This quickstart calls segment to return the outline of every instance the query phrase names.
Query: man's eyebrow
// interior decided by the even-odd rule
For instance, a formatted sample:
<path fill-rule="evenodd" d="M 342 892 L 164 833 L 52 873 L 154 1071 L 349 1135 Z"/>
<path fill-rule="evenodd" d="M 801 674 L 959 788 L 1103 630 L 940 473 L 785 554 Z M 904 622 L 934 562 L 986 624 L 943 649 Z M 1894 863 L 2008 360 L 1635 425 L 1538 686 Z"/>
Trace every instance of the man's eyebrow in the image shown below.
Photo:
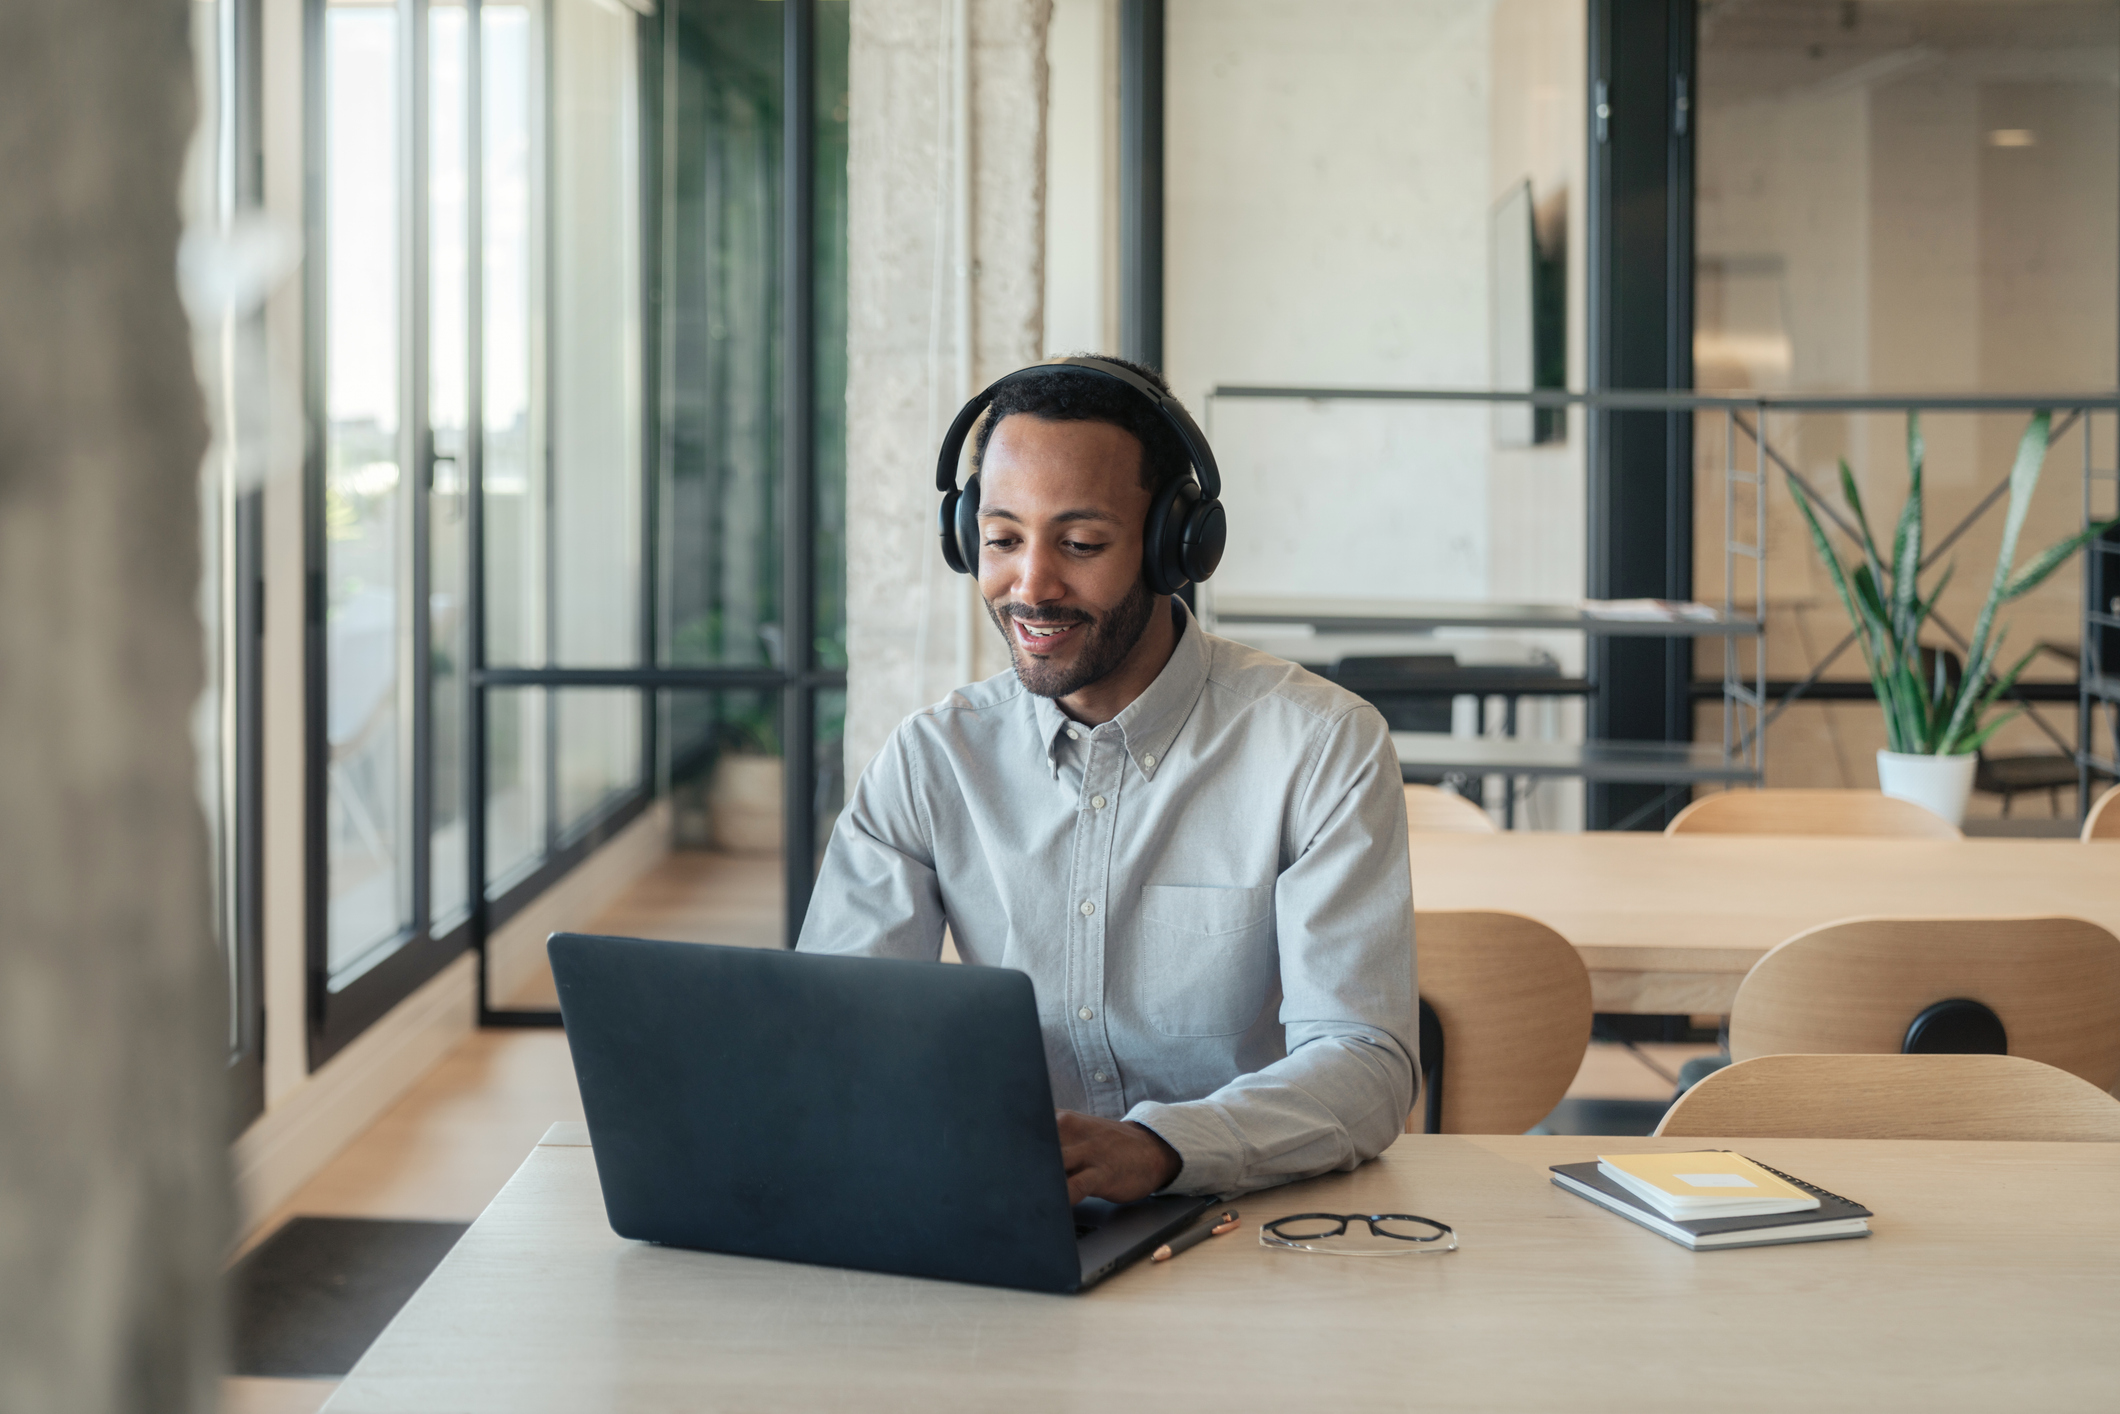
<path fill-rule="evenodd" d="M 1076 508 L 1057 513 L 1048 518 L 1048 523 L 1061 523 L 1091 521 L 1118 524 L 1121 518 L 1110 511 L 1099 508 Z M 1019 521 L 1024 519 L 1006 508 L 982 505 L 978 512 L 979 520 L 1005 519 Z"/>

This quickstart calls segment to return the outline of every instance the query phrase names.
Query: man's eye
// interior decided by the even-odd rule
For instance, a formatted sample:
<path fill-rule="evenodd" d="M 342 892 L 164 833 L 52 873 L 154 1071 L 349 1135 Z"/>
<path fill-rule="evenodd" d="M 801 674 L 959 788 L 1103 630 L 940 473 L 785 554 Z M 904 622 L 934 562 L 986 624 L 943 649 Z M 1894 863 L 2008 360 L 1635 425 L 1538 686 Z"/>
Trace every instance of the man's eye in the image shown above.
<path fill-rule="evenodd" d="M 1098 543 L 1074 541 L 1065 542 L 1069 549 L 1079 552 L 1093 552 L 1100 551 L 1107 546 L 1103 543 Z"/>
<path fill-rule="evenodd" d="M 1011 538 L 989 538 L 982 542 L 984 547 L 991 548 L 1005 548 L 1015 543 Z"/>

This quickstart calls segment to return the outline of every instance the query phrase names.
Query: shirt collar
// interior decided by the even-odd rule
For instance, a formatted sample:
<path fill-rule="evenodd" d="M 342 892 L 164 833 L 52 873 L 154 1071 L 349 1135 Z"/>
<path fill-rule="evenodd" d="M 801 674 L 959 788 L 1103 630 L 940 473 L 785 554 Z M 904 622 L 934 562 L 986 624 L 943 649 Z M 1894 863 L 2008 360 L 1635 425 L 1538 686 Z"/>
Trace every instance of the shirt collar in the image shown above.
<path fill-rule="evenodd" d="M 1172 598 L 1171 609 L 1179 635 L 1170 659 L 1147 689 L 1107 725 L 1116 729 L 1130 758 L 1145 777 L 1152 779 L 1199 699 L 1207 681 L 1210 653 L 1205 634 L 1182 600 Z M 1063 735 L 1071 727 L 1085 736 L 1093 729 L 1073 722 L 1051 698 L 1033 696 L 1033 709 L 1050 770 L 1056 774 Z"/>

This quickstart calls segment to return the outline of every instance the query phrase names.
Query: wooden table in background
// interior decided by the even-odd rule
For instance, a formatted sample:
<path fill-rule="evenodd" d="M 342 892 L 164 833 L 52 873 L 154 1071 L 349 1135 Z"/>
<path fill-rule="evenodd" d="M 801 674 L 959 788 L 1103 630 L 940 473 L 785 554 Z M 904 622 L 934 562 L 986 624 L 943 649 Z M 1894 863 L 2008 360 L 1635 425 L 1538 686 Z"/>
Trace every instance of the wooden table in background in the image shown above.
<path fill-rule="evenodd" d="M 1416 835 L 1410 847 L 1416 910 L 1495 909 L 1533 916 L 1570 939 L 1590 971 L 1595 1009 L 1607 1012 L 1727 1014 L 1744 973 L 1770 948 L 1805 928 L 1853 916 L 2008 916 L 2060 914 L 2085 917 L 2120 934 L 2120 846 L 2051 840 L 1918 841 L 1764 836 L 1514 832 L 1497 835 Z"/>
<path fill-rule="evenodd" d="M 1137 1265 L 1079 1297 L 1048 1296 L 652 1247 L 619 1239 L 608 1229 L 583 1125 L 555 1129 L 345 1380 L 327 1414 L 690 1410 L 1235 1411 L 1471 1409 L 1600 1411 L 1857 1409 L 2111 1411 L 2120 1382 L 2120 1144 L 1743 1140 L 1743 1151 L 1874 1208 L 1870 1239 L 1693 1254 L 1553 1186 L 1546 1167 L 1611 1151 L 1712 1147 L 1712 1141 L 1409 1135 L 1361 1170 L 1240 1198 L 1245 1228 L 1162 1265 Z M 1271 1251 L 1255 1241 L 1261 1219 L 1315 1210 L 1419 1212 L 1456 1226 L 1463 1249 L 1449 1254 L 1359 1261 Z"/>

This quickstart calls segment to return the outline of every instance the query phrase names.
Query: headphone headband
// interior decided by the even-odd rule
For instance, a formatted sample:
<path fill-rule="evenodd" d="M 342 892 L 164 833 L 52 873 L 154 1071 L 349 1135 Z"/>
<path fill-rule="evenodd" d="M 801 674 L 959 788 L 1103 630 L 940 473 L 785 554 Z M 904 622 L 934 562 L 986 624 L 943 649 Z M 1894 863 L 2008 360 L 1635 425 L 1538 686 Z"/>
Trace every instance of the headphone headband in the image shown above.
<path fill-rule="evenodd" d="M 1085 374 L 1119 381 L 1147 398 L 1183 442 L 1204 500 L 1218 500 L 1222 482 L 1211 448 L 1194 420 L 1179 401 L 1130 369 L 1107 360 L 1085 356 L 1069 356 L 1036 364 L 1000 377 L 965 404 L 952 423 L 939 450 L 936 478 L 937 491 L 947 493 L 957 489 L 957 470 L 964 443 L 979 418 L 992 403 L 1000 390 L 1011 382 L 1060 370 L 1078 370 Z"/>

